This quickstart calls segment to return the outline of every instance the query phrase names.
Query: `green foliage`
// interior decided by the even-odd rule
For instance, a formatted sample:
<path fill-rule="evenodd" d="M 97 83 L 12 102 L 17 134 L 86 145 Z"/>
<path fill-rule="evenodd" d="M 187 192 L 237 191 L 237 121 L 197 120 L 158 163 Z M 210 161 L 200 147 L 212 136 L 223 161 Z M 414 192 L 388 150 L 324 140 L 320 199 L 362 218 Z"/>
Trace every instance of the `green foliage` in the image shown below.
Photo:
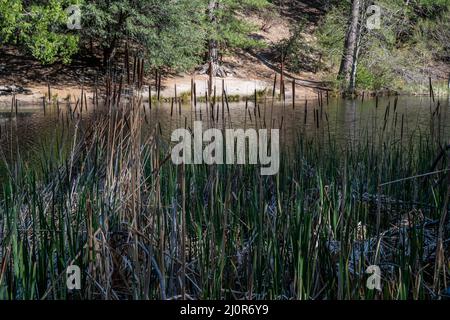
<path fill-rule="evenodd" d="M 317 54 L 315 49 L 308 42 L 303 35 L 306 23 L 307 22 L 303 21 L 298 23 L 291 29 L 290 33 L 291 33 L 290 37 L 280 42 L 275 46 L 274 51 L 278 53 L 275 59 L 280 62 L 281 55 L 283 55 L 286 68 L 292 72 L 299 72 L 303 70 L 310 71 L 314 71 L 318 65 L 318 62 L 316 58 Z"/>
<path fill-rule="evenodd" d="M 363 29 L 359 60 L 357 72 L 357 87 L 361 89 L 377 90 L 386 87 L 392 89 L 403 89 L 404 86 L 423 81 L 423 75 L 420 71 L 429 66 L 432 59 L 441 59 L 447 62 L 450 56 L 449 38 L 450 22 L 449 13 L 450 1 L 446 0 L 436 1 L 415 1 L 406 5 L 403 0 L 380 0 L 375 3 L 381 7 L 381 28 L 371 30 Z M 342 57 L 350 8 L 347 2 L 333 6 L 321 20 L 316 32 L 318 46 L 322 52 L 328 68 L 337 72 Z"/>
<path fill-rule="evenodd" d="M 216 23 L 207 22 L 206 26 L 206 30 L 210 40 L 215 40 L 229 48 L 242 48 L 261 47 L 263 46 L 262 42 L 248 36 L 257 29 L 253 23 L 246 21 L 245 13 L 257 10 L 261 10 L 270 6 L 269 2 L 266 0 L 218 0 L 219 5 L 217 10 L 215 11 Z M 203 0 L 208 3 L 209 3 L 209 0 Z"/>
<path fill-rule="evenodd" d="M 12 42 L 20 45 L 30 52 L 33 56 L 44 64 L 51 64 L 57 61 L 61 61 L 64 63 L 69 63 L 73 54 L 77 53 L 79 39 L 78 35 L 72 33 L 67 28 L 68 15 L 64 10 L 71 5 L 80 4 L 80 0 L 66 0 L 60 1 L 54 0 L 42 1 L 0 0 L 0 43 L 7 43 Z"/>
<path fill-rule="evenodd" d="M 322 19 L 319 24 L 317 31 L 316 30 L 317 43 L 323 56 L 326 61 L 329 61 L 330 66 L 332 69 L 338 67 L 343 51 L 346 32 L 346 22 L 348 18 L 344 10 L 339 7 L 333 7 Z"/>
<path fill-rule="evenodd" d="M 153 0 L 134 1 L 130 0 L 115 0 L 111 1 L 98 0 L 87 3 L 84 8 L 85 14 L 83 21 L 84 27 L 83 31 L 86 36 L 97 40 L 104 49 L 113 51 L 127 40 L 142 50 L 142 56 L 145 56 L 149 66 L 153 68 L 169 67 L 179 70 L 184 70 L 190 68 L 198 62 L 198 55 L 204 46 L 204 33 L 200 27 L 204 19 L 206 9 L 200 0 L 161 1 Z"/>
<path fill-rule="evenodd" d="M 359 64 L 357 70 L 357 88 L 365 90 L 379 90 L 393 88 L 398 81 L 389 66 L 381 65 L 375 65 L 369 66 L 364 62 Z"/>
<path fill-rule="evenodd" d="M 23 25 L 23 40 L 31 51 L 34 57 L 46 64 L 55 63 L 59 58 L 64 63 L 69 63 L 71 58 L 78 50 L 78 41 L 79 39 L 77 35 L 69 34 L 62 29 L 66 27 L 68 16 L 65 10 L 69 5 L 76 4 L 76 1 L 60 1 L 52 0 L 46 5 L 32 5 L 29 12 L 32 19 Z M 55 29 L 55 25 L 59 27 Z"/>
<path fill-rule="evenodd" d="M 246 22 L 242 15 L 251 10 L 260 10 L 268 5 L 267 0 L 220 0 L 214 23 L 207 18 L 209 0 L 187 0 L 171 1 L 149 0 L 96 0 L 92 1 L 72 0 L 36 0 L 32 1 L 14 0 L 0 0 L 0 43 L 6 44 L 10 43 L 19 45 L 44 64 L 49 64 L 59 61 L 69 63 L 73 55 L 78 51 L 80 39 L 79 35 L 67 29 L 66 25 L 68 17 L 64 9 L 74 4 L 82 5 L 82 40 L 91 40 L 104 50 L 105 61 L 111 61 L 119 48 L 123 47 L 125 40 L 144 58 L 149 68 L 167 68 L 177 71 L 188 70 L 200 63 L 208 40 L 218 40 L 222 46 L 243 48 L 260 46 L 261 42 L 248 36 L 255 30 L 251 23 Z"/>
<path fill-rule="evenodd" d="M 418 23 L 416 31 L 413 36 L 412 42 L 416 43 L 422 43 L 426 44 L 428 50 L 436 57 L 445 61 L 450 61 L 450 12 L 447 11 L 447 14 L 445 14 L 433 21 L 427 20 L 422 20 Z"/>
<path fill-rule="evenodd" d="M 358 67 L 357 74 L 357 87 L 359 88 L 366 89 L 370 89 L 374 87 L 375 78 L 374 74 L 370 72 L 367 68 L 361 65 Z"/>
<path fill-rule="evenodd" d="M 0 0 L 0 44 L 9 41 L 14 33 L 20 20 L 20 16 L 23 9 L 22 5 L 22 1 L 18 0 Z"/>
<path fill-rule="evenodd" d="M 205 11 L 203 6 L 201 0 L 185 0 L 161 5 L 160 1 L 152 0 L 152 7 L 157 9 L 152 19 L 152 27 L 148 32 L 144 42 L 147 52 L 148 61 L 152 67 L 167 67 L 177 71 L 189 70 L 201 62 L 201 54 L 204 50 L 206 32 L 200 27 L 205 20 Z"/>
<path fill-rule="evenodd" d="M 419 0 L 412 4 L 414 11 L 419 14 L 423 17 L 427 17 L 431 19 L 435 17 L 439 17 L 444 12 L 442 11 L 447 11 L 450 6 L 450 0 Z"/>

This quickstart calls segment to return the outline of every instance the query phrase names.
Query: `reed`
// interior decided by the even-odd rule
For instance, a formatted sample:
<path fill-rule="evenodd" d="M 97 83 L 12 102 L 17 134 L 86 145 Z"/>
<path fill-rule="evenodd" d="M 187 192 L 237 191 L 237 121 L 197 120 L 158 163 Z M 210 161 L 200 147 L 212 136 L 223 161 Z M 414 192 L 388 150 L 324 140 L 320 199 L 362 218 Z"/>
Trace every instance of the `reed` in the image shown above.
<path fill-rule="evenodd" d="M 330 133 L 328 114 L 324 109 L 326 124 L 320 126 L 321 110 L 314 108 L 315 126 L 328 128 L 328 140 L 298 136 L 294 149 L 283 149 L 279 175 L 268 177 L 260 176 L 258 166 L 204 165 L 174 166 L 170 161 L 170 148 L 161 137 L 161 124 L 146 134 L 141 95 L 126 101 L 111 97 L 116 94 L 110 88 L 108 101 L 117 101 L 105 106 L 106 112 L 92 124 L 86 126 L 69 111 L 64 121 L 71 121 L 75 131 L 69 134 L 73 139 L 68 156 L 63 154 L 60 140 L 41 162 L 39 168 L 31 168 L 19 159 L 3 184 L 0 208 L 0 299 L 354 299 L 436 299 L 450 279 L 448 271 L 449 229 L 448 217 L 450 189 L 448 181 L 450 164 L 438 141 L 425 134 L 415 137 L 403 135 L 403 114 L 401 143 L 384 133 L 388 125 L 397 126 L 389 107 L 380 126 L 375 133 L 362 132 L 356 142 L 341 146 Z M 66 289 L 65 270 L 71 263 L 80 266 L 82 273 L 82 290 L 70 292 Z M 365 271 L 369 265 L 379 265 L 383 271 L 382 292 L 367 289 Z M 215 98 L 207 108 L 218 118 L 219 106 L 214 110 Z M 253 111 L 256 123 L 261 116 L 256 104 Z M 224 90 L 221 116 L 228 104 Z M 245 109 L 251 123 L 253 119 L 247 100 Z M 430 121 L 437 122 L 439 116 L 431 114 Z M 178 103 L 172 99 L 172 114 Z M 276 120 L 271 116 L 271 127 Z"/>

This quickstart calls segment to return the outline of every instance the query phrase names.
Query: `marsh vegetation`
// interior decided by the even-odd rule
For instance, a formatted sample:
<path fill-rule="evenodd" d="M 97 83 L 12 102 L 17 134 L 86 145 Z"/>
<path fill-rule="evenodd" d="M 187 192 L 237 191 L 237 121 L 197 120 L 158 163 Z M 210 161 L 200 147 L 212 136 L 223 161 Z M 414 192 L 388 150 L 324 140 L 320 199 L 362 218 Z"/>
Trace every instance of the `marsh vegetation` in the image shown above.
<path fill-rule="evenodd" d="M 383 11 L 383 28 L 367 28 L 371 1 L 183 0 L 176 1 L 84 0 L 44 1 L 0 0 L 0 174 L 0 300 L 45 299 L 138 299 L 272 299 L 276 300 L 363 299 L 448 299 L 450 275 L 450 124 L 448 48 L 449 0 L 375 1 Z M 261 164 L 175 164 L 170 160 L 174 145 L 170 138 L 175 129 L 194 131 L 196 121 L 203 122 L 203 129 L 217 129 L 226 138 L 226 130 L 279 130 L 280 160 L 278 173 L 264 177 Z M 73 265 L 81 269 L 81 290 L 68 290 L 66 271 Z M 366 285 L 374 266 L 381 270 L 381 285 L 378 291 Z M 71 4 L 85 12 L 79 20 L 64 9 Z"/>
<path fill-rule="evenodd" d="M 170 104 L 147 105 L 138 94 L 128 99 L 105 98 L 111 103 L 90 106 L 89 112 L 67 106 L 49 107 L 46 117 L 52 117 L 60 126 L 47 142 L 43 152 L 35 151 L 33 162 L 21 155 L 19 143 L 8 152 L 16 155 L 13 162 L 5 160 L 7 174 L 2 177 L 0 275 L 0 297 L 4 299 L 295 299 L 437 299 L 448 281 L 449 214 L 448 104 L 445 100 L 388 98 L 359 101 L 310 101 L 308 112 L 303 101 L 294 106 L 261 100 L 257 105 L 232 106 L 229 114 L 225 104 L 215 104 L 219 117 L 212 121 L 212 105 L 202 103 L 187 105 L 173 113 Z M 173 165 L 170 160 L 170 142 L 167 133 L 180 125 L 188 127 L 201 116 L 212 128 L 240 127 L 243 121 L 249 127 L 264 126 L 264 103 L 266 103 L 266 123 L 280 129 L 285 138 L 280 173 L 274 176 L 261 176 L 259 167 L 252 165 Z M 82 268 L 82 291 L 67 292 L 65 268 L 74 263 Z M 381 292 L 366 289 L 368 265 L 379 265 L 383 271 Z M 24 119 L 12 113 L 2 127 L 4 135 L 13 132 Z M 14 134 L 3 137 L 14 144 Z"/>

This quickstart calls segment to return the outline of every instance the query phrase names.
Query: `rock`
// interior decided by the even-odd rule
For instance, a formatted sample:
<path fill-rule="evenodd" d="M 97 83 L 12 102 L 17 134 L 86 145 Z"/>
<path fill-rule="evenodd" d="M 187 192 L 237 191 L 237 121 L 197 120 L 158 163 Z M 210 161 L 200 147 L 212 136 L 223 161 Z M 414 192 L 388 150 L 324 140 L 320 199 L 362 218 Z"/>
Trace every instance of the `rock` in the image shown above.
<path fill-rule="evenodd" d="M 12 85 L 3 85 L 1 86 L 0 87 L 0 96 L 6 96 L 14 94 L 29 94 L 31 91 L 20 86 Z"/>

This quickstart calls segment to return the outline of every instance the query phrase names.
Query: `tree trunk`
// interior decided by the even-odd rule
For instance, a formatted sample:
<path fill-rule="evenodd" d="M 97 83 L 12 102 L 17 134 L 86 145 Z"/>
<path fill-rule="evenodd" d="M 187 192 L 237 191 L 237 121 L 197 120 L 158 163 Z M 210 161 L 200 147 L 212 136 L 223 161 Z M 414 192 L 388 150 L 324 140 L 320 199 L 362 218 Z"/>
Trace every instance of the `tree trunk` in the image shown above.
<path fill-rule="evenodd" d="M 360 21 L 362 5 L 362 0 L 352 0 L 352 11 L 349 25 L 348 27 L 343 56 L 341 62 L 338 78 L 342 81 L 342 90 L 354 94 L 356 78 L 356 68 L 358 60 L 359 50 L 359 45 L 362 27 Z"/>
<path fill-rule="evenodd" d="M 219 61 L 219 51 L 218 44 L 216 40 L 210 40 L 209 43 L 209 52 L 208 50 L 209 56 L 209 64 L 208 68 L 209 68 L 213 69 L 210 71 L 212 74 L 212 76 L 223 76 Z"/>
<path fill-rule="evenodd" d="M 218 45 L 217 40 L 213 39 L 212 38 L 209 42 L 209 51 L 208 49 L 209 57 L 209 68 L 210 68 L 209 72 L 212 76 L 216 76 L 217 74 L 217 70 L 219 69 L 218 50 Z M 216 25 L 217 21 L 216 15 L 216 11 L 218 7 L 218 1 L 216 0 L 209 0 L 208 11 L 209 18 L 210 22 L 212 25 Z"/>
<path fill-rule="evenodd" d="M 108 67 L 111 66 L 112 61 L 114 58 L 116 50 L 115 45 L 111 46 L 103 47 L 103 67 L 106 71 Z"/>
<path fill-rule="evenodd" d="M 366 18 L 365 13 L 365 6 L 363 5 L 364 10 L 362 11 L 361 20 L 361 21 L 358 25 L 357 37 L 355 50 L 350 80 L 348 88 L 348 93 L 350 94 L 354 94 L 356 89 L 356 84 L 357 70 L 362 38 L 362 34 L 363 22 Z"/>
<path fill-rule="evenodd" d="M 220 64 L 219 57 L 219 46 L 218 41 L 214 39 L 210 39 L 208 43 L 208 60 L 207 64 L 203 67 L 202 73 L 207 73 L 213 77 L 217 76 L 221 77 L 225 77 L 226 73 L 223 69 Z M 208 16 L 210 22 L 213 26 L 217 24 L 217 19 L 216 12 L 219 6 L 219 0 L 209 0 L 208 11 Z"/>

